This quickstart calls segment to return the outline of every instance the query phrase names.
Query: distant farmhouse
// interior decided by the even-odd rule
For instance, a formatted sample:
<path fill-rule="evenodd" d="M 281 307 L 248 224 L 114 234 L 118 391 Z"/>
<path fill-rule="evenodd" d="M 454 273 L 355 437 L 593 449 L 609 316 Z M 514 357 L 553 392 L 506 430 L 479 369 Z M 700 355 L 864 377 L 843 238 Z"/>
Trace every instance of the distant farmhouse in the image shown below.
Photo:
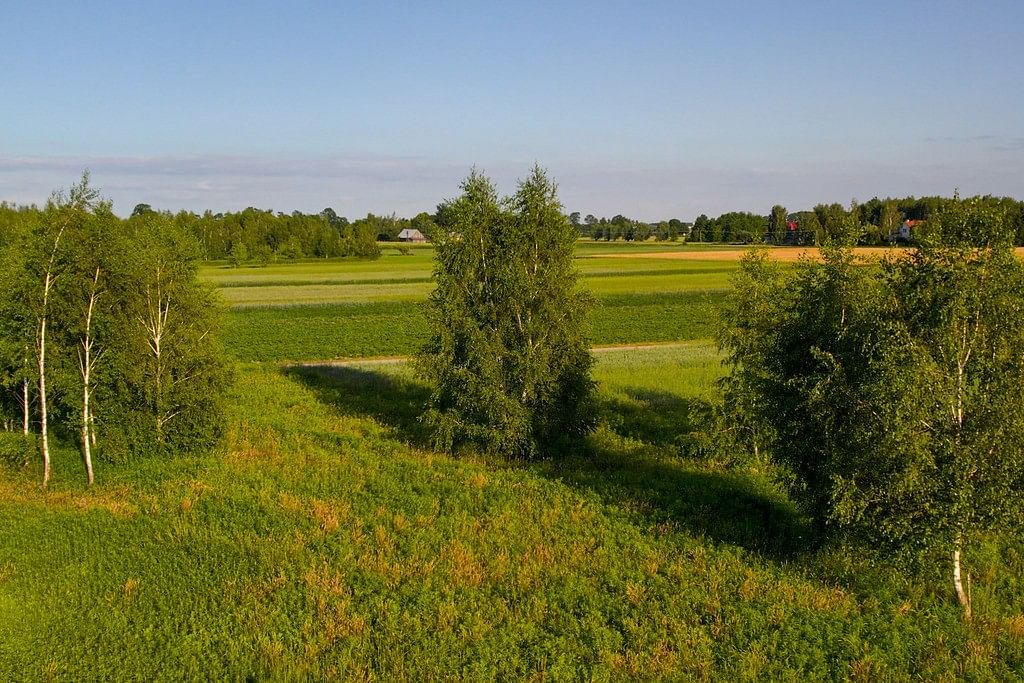
<path fill-rule="evenodd" d="M 924 221 L 918 220 L 905 220 L 901 225 L 890 233 L 889 238 L 889 242 L 908 243 L 912 240 L 914 228 Z"/>
<path fill-rule="evenodd" d="M 405 228 L 397 236 L 398 241 L 416 243 L 424 243 L 428 241 L 426 237 L 417 229 Z"/>
<path fill-rule="evenodd" d="M 814 243 L 815 239 L 814 235 L 801 229 L 798 221 L 793 217 L 787 219 L 786 226 L 786 231 L 782 239 L 781 244 L 789 246 L 802 246 Z"/>

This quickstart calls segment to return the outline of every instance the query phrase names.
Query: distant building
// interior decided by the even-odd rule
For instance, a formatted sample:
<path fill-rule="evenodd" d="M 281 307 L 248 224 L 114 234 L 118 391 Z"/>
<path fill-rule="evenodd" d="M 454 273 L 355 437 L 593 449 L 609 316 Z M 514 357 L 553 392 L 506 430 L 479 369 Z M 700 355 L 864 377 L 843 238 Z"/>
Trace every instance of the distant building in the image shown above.
<path fill-rule="evenodd" d="M 786 223 L 786 231 L 782 238 L 781 244 L 789 246 L 803 246 L 809 244 L 813 244 L 814 240 L 814 236 L 807 233 L 801 229 L 797 220 L 789 219 Z"/>
<path fill-rule="evenodd" d="M 914 227 L 923 222 L 919 220 L 905 220 L 901 225 L 890 233 L 889 238 L 889 242 L 909 243 L 913 238 Z"/>
<path fill-rule="evenodd" d="M 405 242 L 420 243 L 424 243 L 428 241 L 426 237 L 417 229 L 405 228 L 397 236 L 398 241 Z"/>

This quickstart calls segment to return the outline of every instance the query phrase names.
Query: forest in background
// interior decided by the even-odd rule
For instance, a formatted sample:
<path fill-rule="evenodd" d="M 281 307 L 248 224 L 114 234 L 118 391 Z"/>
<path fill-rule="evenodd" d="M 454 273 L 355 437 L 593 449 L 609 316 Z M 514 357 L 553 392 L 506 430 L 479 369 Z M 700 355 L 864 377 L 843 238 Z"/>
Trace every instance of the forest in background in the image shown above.
<path fill-rule="evenodd" d="M 837 203 L 816 205 L 812 209 L 792 211 L 776 204 L 765 215 L 734 210 L 713 218 L 703 214 L 688 222 L 675 217 L 649 223 L 619 214 L 610 218 L 572 212 L 566 217 L 581 238 L 603 241 L 679 241 L 750 244 L 754 243 L 819 245 L 828 240 L 843 239 L 865 247 L 891 243 L 905 220 L 914 222 L 915 239 L 927 234 L 927 220 L 954 198 L 935 196 L 874 199 L 861 203 L 854 199 L 847 207 Z M 433 214 L 424 211 L 411 218 L 371 214 L 353 221 L 328 207 L 318 213 L 278 212 L 250 207 L 236 212 L 155 211 L 149 204 L 137 204 L 130 216 L 159 214 L 196 239 L 204 261 L 228 260 L 237 265 L 248 263 L 263 265 L 283 259 L 353 257 L 374 259 L 380 255 L 379 242 L 396 242 L 403 229 L 417 230 L 429 238 L 438 228 L 450 222 L 442 204 Z M 1024 201 L 1008 197 L 984 196 L 980 202 L 1006 211 L 1007 221 L 1014 233 L 1017 246 L 1024 246 Z M 37 207 L 0 203 L 0 222 L 15 222 L 17 214 L 39 212 Z"/>

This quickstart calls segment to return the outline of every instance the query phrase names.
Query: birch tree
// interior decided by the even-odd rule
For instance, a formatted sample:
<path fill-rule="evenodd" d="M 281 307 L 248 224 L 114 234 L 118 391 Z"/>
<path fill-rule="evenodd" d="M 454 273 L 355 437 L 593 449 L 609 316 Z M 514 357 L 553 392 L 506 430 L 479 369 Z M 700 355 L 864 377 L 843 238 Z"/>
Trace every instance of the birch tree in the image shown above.
<path fill-rule="evenodd" d="M 725 309 L 722 342 L 732 369 L 727 384 L 746 399 L 735 407 L 749 420 L 761 421 L 771 456 L 793 473 L 792 495 L 822 524 L 822 530 L 914 561 L 942 557 L 952 594 L 969 619 L 973 610 L 965 565 L 980 538 L 1019 529 L 1024 511 L 1024 268 L 1012 253 L 1012 234 L 1000 209 L 970 200 L 952 202 L 932 218 L 931 236 L 915 251 L 872 269 L 856 266 L 849 248 L 827 248 L 824 263 L 803 262 L 794 277 L 784 277 L 753 257 L 744 263 L 735 293 Z"/>
<path fill-rule="evenodd" d="M 70 264 L 67 236 L 81 226 L 98 198 L 98 192 L 89 185 L 89 174 L 85 173 L 79 182 L 68 191 L 55 193 L 25 242 L 23 267 L 15 291 L 14 299 L 33 321 L 34 366 L 39 420 L 39 445 L 43 468 L 42 483 L 45 488 L 48 484 L 51 476 L 48 380 L 48 356 L 51 349 L 49 336 L 58 293 L 57 288 Z"/>
<path fill-rule="evenodd" d="M 216 337 L 220 306 L 212 289 L 198 281 L 199 246 L 195 239 L 163 215 L 153 213 L 134 218 L 136 239 L 140 248 L 139 287 L 135 324 L 144 342 L 142 392 L 151 417 L 157 447 L 190 450 L 210 443 L 219 432 L 222 413 L 222 395 L 229 377 Z"/>
<path fill-rule="evenodd" d="M 64 345 L 68 350 L 67 362 L 73 366 L 79 391 L 78 412 L 79 443 L 88 485 L 94 484 L 93 450 L 96 445 L 96 395 L 98 381 L 102 382 L 102 373 L 96 372 L 108 354 L 122 352 L 130 346 L 130 332 L 121 321 L 131 306 L 131 299 L 138 295 L 131 264 L 133 256 L 120 233 L 121 223 L 113 214 L 108 204 L 100 204 L 74 235 L 71 263 L 66 274 L 66 302 L 63 318 Z"/>
<path fill-rule="evenodd" d="M 434 386 L 424 417 L 439 447 L 450 450 L 466 445 L 513 457 L 534 457 L 558 443 L 574 442 L 593 426 L 588 408 L 592 390 L 589 374 L 591 360 L 582 329 L 589 301 L 577 290 L 572 251 L 576 236 L 557 199 L 556 188 L 539 168 L 535 168 L 514 197 L 502 201 L 489 179 L 474 171 L 462 184 L 463 195 L 438 207 L 439 225 L 435 231 L 437 287 L 428 307 L 433 334 L 417 360 L 421 374 Z"/>

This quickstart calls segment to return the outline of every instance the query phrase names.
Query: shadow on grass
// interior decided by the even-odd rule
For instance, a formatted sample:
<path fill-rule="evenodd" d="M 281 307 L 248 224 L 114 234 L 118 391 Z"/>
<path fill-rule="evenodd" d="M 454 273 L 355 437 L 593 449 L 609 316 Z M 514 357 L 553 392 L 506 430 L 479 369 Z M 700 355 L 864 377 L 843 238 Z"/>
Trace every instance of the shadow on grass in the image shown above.
<path fill-rule="evenodd" d="M 708 400 L 646 388 L 632 387 L 624 389 L 625 398 L 608 398 L 601 403 L 602 421 L 609 429 L 590 437 L 587 456 L 553 461 L 540 465 L 542 473 L 579 488 L 590 490 L 606 502 L 642 516 L 667 529 L 681 530 L 716 542 L 734 545 L 776 560 L 787 560 L 816 547 L 815 532 L 785 495 L 770 479 L 749 469 L 733 469 L 711 460 L 708 455 L 715 455 L 716 426 L 714 408 Z"/>
<path fill-rule="evenodd" d="M 606 400 L 600 408 L 612 432 L 590 438 L 586 455 L 527 465 L 535 472 L 577 488 L 591 491 L 607 502 L 669 530 L 681 530 L 716 542 L 734 545 L 775 560 L 787 560 L 814 546 L 812 531 L 785 496 L 765 479 L 749 472 L 718 470 L 692 456 L 702 438 L 698 433 L 711 418 L 709 402 L 646 389 L 628 389 L 625 394 L 632 400 Z M 290 366 L 284 373 L 314 390 L 319 400 L 349 415 L 370 417 L 394 430 L 396 438 L 425 447 L 430 441 L 418 419 L 428 395 L 426 387 L 410 379 L 352 366 Z"/>
<path fill-rule="evenodd" d="M 715 471 L 695 462 L 674 458 L 629 454 L 612 447 L 596 445 L 592 456 L 545 464 L 544 473 L 565 483 L 592 491 L 604 501 L 645 517 L 667 531 L 683 531 L 715 542 L 738 546 L 762 556 L 777 560 L 792 559 L 815 546 L 813 529 L 801 517 L 795 507 L 766 481 L 759 481 L 751 474 L 743 472 Z"/>
<path fill-rule="evenodd" d="M 685 398 L 675 394 L 644 388 L 631 387 L 624 391 L 629 400 L 609 398 L 602 402 L 601 409 L 604 420 L 620 436 L 635 439 L 653 446 L 670 446 L 676 448 L 680 455 L 697 456 L 703 452 L 703 438 L 707 429 L 714 427 L 714 409 L 709 401 L 697 398 Z"/>
<path fill-rule="evenodd" d="M 290 366 L 284 369 L 284 375 L 298 380 L 314 391 L 320 401 L 347 415 L 371 417 L 379 423 L 391 428 L 398 439 L 421 446 L 428 444 L 427 435 L 418 420 L 429 393 L 426 387 L 408 378 L 394 376 L 364 368 L 324 364 Z"/>

